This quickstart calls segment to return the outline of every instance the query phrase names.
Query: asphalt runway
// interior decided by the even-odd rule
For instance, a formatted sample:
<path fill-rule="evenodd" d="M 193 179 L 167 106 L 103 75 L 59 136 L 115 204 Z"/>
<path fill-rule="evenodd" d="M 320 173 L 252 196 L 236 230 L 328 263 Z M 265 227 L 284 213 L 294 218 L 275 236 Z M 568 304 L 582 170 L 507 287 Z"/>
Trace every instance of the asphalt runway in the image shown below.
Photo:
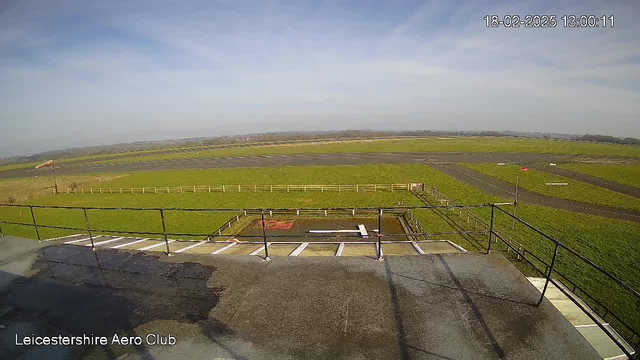
<path fill-rule="evenodd" d="M 427 152 L 405 152 L 401 153 L 337 153 L 315 154 L 261 155 L 248 156 L 193 158 L 162 160 L 155 160 L 93 164 L 65 164 L 56 167 L 56 173 L 61 174 L 119 172 L 179 169 L 228 168 L 247 167 L 289 166 L 314 165 L 350 165 L 384 163 L 435 163 L 457 163 L 461 162 L 478 163 L 497 162 L 495 161 L 522 163 L 558 163 L 567 162 L 580 157 L 579 155 L 538 154 L 530 153 L 513 153 Z M 52 169 L 46 168 L 39 169 L 27 168 L 0 171 L 0 178 L 15 178 L 50 174 Z M 590 159 L 594 156 L 583 156 Z"/>
<path fill-rule="evenodd" d="M 589 214 L 630 221 L 640 222 L 640 211 L 629 209 L 624 209 L 615 207 L 586 203 L 543 195 L 522 189 L 518 190 L 518 201 L 521 203 L 528 203 Z M 515 192 L 514 185 L 470 169 L 455 164 L 430 165 L 434 168 L 488 193 L 500 196 L 505 196 L 513 200 L 515 197 Z"/>

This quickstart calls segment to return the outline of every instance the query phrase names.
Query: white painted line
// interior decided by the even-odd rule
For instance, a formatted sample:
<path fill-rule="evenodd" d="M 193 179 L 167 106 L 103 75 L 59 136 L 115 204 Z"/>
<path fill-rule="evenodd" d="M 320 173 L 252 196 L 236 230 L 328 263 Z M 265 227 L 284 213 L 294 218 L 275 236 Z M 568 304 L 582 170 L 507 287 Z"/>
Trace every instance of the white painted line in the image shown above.
<path fill-rule="evenodd" d="M 71 244 L 84 241 L 89 240 L 92 238 L 88 237 L 86 238 L 75 240 L 64 242 L 64 244 Z M 97 236 L 93 239 L 97 238 L 102 236 Z"/>
<path fill-rule="evenodd" d="M 424 252 L 418 245 L 415 241 L 412 241 L 411 243 L 416 251 L 420 254 L 422 255 L 426 254 Z"/>
<path fill-rule="evenodd" d="M 237 243 L 235 242 L 233 243 L 232 243 L 212 252 L 211 255 L 213 255 L 221 253 L 221 252 L 226 250 L 236 245 Z"/>
<path fill-rule="evenodd" d="M 467 252 L 467 250 L 456 244 L 449 240 L 446 240 L 447 244 L 448 243 L 454 247 L 462 252 Z"/>
<path fill-rule="evenodd" d="M 361 230 L 310 230 L 307 232 L 312 233 L 361 233 Z"/>
<path fill-rule="evenodd" d="M 171 243 L 176 241 L 174 240 L 169 240 L 166 242 L 160 240 L 158 244 L 155 244 L 138 249 L 136 250 L 141 251 L 143 251 L 152 249 L 166 244 L 167 243 Z"/>
<path fill-rule="evenodd" d="M 205 240 L 192 245 L 186 247 L 178 250 L 176 251 L 173 252 L 175 253 L 180 253 L 190 249 L 194 248 L 207 242 L 206 240 Z"/>
<path fill-rule="evenodd" d="M 68 238 L 76 236 L 81 236 L 85 234 L 72 234 L 74 235 L 69 235 L 60 237 L 52 238 L 43 240 L 43 242 L 45 242 L 57 240 Z"/>
<path fill-rule="evenodd" d="M 342 256 L 342 254 L 344 247 L 344 242 L 341 242 L 339 245 L 337 250 L 335 256 Z"/>
<path fill-rule="evenodd" d="M 256 255 L 265 249 L 265 246 L 264 245 L 260 247 L 248 255 L 256 256 L 254 255 Z M 271 243 L 267 243 L 267 248 L 270 244 Z"/>
<path fill-rule="evenodd" d="M 96 246 L 113 242 L 123 239 L 125 237 L 117 237 L 119 238 L 111 239 L 95 243 L 94 242 L 94 246 Z M 91 246 L 91 244 L 88 244 L 84 246 Z"/>
<path fill-rule="evenodd" d="M 598 327 L 598 325 L 594 323 L 595 324 L 578 325 L 573 326 L 576 328 L 583 328 L 594 327 Z M 605 326 L 609 326 L 611 324 L 607 323 L 602 323 L 601 325 Z"/>
<path fill-rule="evenodd" d="M 308 241 L 307 243 L 303 243 L 294 250 L 289 256 L 297 256 L 309 245 Z"/>
<path fill-rule="evenodd" d="M 364 225 L 363 224 L 359 224 L 361 225 L 358 225 L 359 230 L 361 234 L 362 238 L 368 238 L 368 233 Z"/>
<path fill-rule="evenodd" d="M 136 240 L 128 243 L 122 244 L 115 246 L 114 246 L 110 248 L 115 249 L 138 243 L 148 240 L 148 238 L 144 238 L 142 239 Z"/>

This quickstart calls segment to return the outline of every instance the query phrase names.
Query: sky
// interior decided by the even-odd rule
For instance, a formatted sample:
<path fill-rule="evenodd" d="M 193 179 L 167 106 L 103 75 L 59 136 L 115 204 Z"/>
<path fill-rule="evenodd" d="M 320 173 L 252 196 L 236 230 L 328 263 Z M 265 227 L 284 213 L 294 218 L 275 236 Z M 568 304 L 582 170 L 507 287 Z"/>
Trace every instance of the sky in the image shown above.
<path fill-rule="evenodd" d="M 138 141 L 284 131 L 361 129 L 404 130 L 513 130 L 640 137 L 640 1 L 415 1 L 411 0 L 273 1 L 264 0 L 148 1 L 1 0 L 0 5 L 0 157 L 35 153 L 47 150 Z M 484 16 L 491 15 L 557 15 L 557 28 L 486 28 Z M 561 16 L 566 15 L 614 15 L 614 27 L 590 29 L 564 28 Z"/>

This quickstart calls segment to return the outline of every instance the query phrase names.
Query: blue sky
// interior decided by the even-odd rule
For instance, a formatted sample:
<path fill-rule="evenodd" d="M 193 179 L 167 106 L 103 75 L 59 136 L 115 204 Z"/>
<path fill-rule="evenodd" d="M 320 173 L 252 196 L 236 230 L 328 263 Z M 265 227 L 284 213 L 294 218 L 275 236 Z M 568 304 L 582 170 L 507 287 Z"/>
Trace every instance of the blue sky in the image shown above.
<path fill-rule="evenodd" d="M 0 5 L 0 157 L 63 148 L 145 140 L 252 133 L 269 131 L 355 129 L 509 130 L 604 134 L 640 137 L 640 3 L 636 1 L 289 1 L 38 1 L 3 0 Z M 483 17 L 488 14 L 542 14 L 557 15 L 559 24 L 555 29 L 486 29 Z M 564 29 L 560 17 L 564 14 L 615 15 L 615 28 Z"/>

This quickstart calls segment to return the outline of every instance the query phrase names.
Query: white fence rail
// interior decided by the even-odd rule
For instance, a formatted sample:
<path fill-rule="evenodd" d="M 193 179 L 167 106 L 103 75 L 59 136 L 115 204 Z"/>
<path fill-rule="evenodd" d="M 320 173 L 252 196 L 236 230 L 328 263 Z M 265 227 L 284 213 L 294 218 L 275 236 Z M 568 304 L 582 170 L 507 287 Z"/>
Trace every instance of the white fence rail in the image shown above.
<path fill-rule="evenodd" d="M 224 193 L 239 192 L 348 192 L 408 191 L 413 190 L 421 191 L 425 186 L 421 183 L 406 183 L 404 184 L 346 184 L 330 185 L 319 184 L 295 185 L 291 184 L 287 185 L 273 185 L 255 184 L 233 185 L 180 186 L 174 187 L 155 187 L 97 188 L 66 188 L 66 194 L 151 194 L 184 193 L 205 193 L 220 192 Z"/>

